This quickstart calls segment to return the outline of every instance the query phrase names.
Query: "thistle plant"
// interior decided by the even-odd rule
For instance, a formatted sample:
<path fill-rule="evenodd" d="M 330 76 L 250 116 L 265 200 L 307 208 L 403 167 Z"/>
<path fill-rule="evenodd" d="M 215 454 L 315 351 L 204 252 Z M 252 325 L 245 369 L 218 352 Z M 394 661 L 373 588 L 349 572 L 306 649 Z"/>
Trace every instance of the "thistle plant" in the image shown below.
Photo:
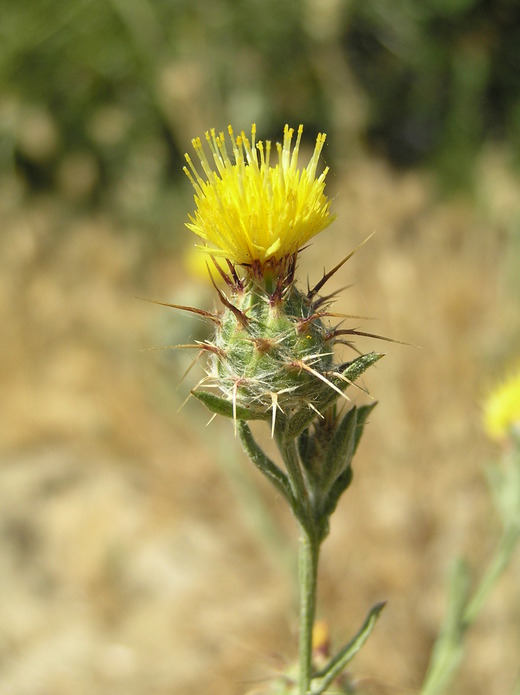
<path fill-rule="evenodd" d="M 475 582 L 475 587 L 470 591 L 471 579 L 467 564 L 460 558 L 454 563 L 450 579 L 448 605 L 444 622 L 433 648 L 428 669 L 420 693 L 424 695 L 439 695 L 446 692 L 455 676 L 464 654 L 464 641 L 467 633 L 476 621 L 489 596 L 507 567 L 520 541 L 520 368 L 491 391 L 484 404 L 483 413 L 484 428 L 489 438 L 502 445 L 502 458 L 501 465 L 494 464 L 487 467 L 488 479 L 496 509 L 502 523 L 502 530 L 493 554 L 479 580 Z M 514 690 L 514 695 L 520 695 L 520 672 Z"/>
<path fill-rule="evenodd" d="M 294 676 L 287 675 L 277 692 L 316 695 L 328 692 L 332 685 L 347 692 L 337 679 L 371 632 L 383 604 L 372 607 L 358 633 L 339 652 L 320 665 L 313 662 L 313 628 L 315 617 L 319 549 L 329 530 L 330 517 L 352 480 L 352 461 L 373 405 L 352 406 L 347 391 L 382 355 L 373 351 L 341 362 L 334 347 L 339 344 L 351 345 L 357 335 L 372 336 L 355 328 L 345 328 L 343 322 L 354 317 L 332 312 L 333 295 L 321 293 L 326 283 L 355 252 L 350 253 L 313 287 L 303 291 L 296 283 L 297 256 L 308 241 L 331 224 L 330 201 L 324 192 L 327 167 L 318 174 L 318 166 L 326 135 L 318 134 L 313 154 L 304 169 L 297 165 L 303 126 L 296 133 L 286 125 L 282 142 L 272 149 L 271 142 L 257 142 L 254 124 L 250 136 L 208 132 L 205 146 L 199 137 L 192 141 L 198 162 L 186 154 L 185 172 L 194 187 L 196 209 L 186 226 L 200 238 L 200 250 L 225 283 L 222 291 L 214 281 L 219 307 L 213 312 L 189 306 L 169 305 L 205 317 L 214 327 L 213 339 L 179 347 L 197 349 L 206 359 L 206 374 L 192 392 L 212 413 L 230 418 L 248 457 L 288 503 L 298 523 L 300 535 L 299 556 L 300 623 L 298 668 Z M 280 462 L 273 461 L 263 450 L 250 427 L 251 421 L 265 422 L 279 450 Z"/>

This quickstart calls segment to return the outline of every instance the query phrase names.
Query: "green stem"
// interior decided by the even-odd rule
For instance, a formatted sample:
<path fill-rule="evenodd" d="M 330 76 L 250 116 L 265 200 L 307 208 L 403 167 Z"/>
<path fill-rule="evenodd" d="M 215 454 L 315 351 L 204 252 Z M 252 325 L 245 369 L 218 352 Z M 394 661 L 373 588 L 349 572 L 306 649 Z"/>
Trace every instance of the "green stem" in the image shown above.
<path fill-rule="evenodd" d="M 312 637 L 316 607 L 317 577 L 320 544 L 317 538 L 317 534 L 300 525 L 299 564 L 300 606 L 299 645 L 299 695 L 305 695 L 309 692 L 312 674 Z"/>
<path fill-rule="evenodd" d="M 294 499 L 293 511 L 299 522 L 300 528 L 299 557 L 299 580 L 300 614 L 299 639 L 299 695 L 305 695 L 309 692 L 312 674 L 312 636 L 316 607 L 317 577 L 320 542 L 320 537 L 314 514 L 311 497 L 303 475 L 294 437 L 287 436 L 286 432 L 280 429 L 277 433 L 277 442 L 284 461 L 288 477 L 290 481 Z"/>

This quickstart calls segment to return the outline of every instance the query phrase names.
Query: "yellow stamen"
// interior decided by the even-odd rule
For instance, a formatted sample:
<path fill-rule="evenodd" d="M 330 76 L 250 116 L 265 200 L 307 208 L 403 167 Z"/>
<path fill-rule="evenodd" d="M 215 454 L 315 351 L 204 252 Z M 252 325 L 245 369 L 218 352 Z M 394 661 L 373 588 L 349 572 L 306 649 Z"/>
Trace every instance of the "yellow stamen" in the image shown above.
<path fill-rule="evenodd" d="M 241 265 L 275 263 L 294 254 L 312 238 L 330 224 L 333 218 L 329 212 L 330 201 L 324 192 L 327 167 L 317 179 L 316 172 L 326 135 L 318 134 L 312 158 L 304 169 L 298 169 L 298 158 L 303 127 L 299 126 L 293 148 L 294 130 L 285 125 L 282 145 L 277 143 L 278 161 L 274 166 L 270 164 L 271 142 L 256 142 L 256 125 L 252 124 L 250 140 L 243 131 L 236 137 L 230 125 L 228 133 L 232 148 L 233 161 L 228 155 L 224 132 L 217 135 L 213 129 L 204 135 L 213 159 L 213 164 L 208 160 L 200 137 L 191 141 L 205 178 L 201 176 L 189 156 L 185 154 L 187 165 L 184 170 L 195 190 L 196 211 L 186 226 L 206 242 L 202 249 Z"/>

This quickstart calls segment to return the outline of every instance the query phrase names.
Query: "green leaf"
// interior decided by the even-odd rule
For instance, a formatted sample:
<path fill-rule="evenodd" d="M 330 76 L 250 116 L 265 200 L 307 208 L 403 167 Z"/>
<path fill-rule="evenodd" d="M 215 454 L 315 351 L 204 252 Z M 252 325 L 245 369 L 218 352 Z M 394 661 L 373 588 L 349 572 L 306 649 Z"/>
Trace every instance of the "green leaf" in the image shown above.
<path fill-rule="evenodd" d="M 377 403 L 368 405 L 357 407 L 356 420 L 356 425 L 353 432 L 353 446 L 350 458 L 349 465 L 337 476 L 335 480 L 331 479 L 329 483 L 331 486 L 326 498 L 323 508 L 323 513 L 329 516 L 334 512 L 341 496 L 351 484 L 353 477 L 353 473 L 351 461 L 356 452 L 366 423 L 369 415 Z M 344 418 L 345 428 L 346 423 Z"/>
<path fill-rule="evenodd" d="M 316 410 L 306 405 L 296 412 L 289 421 L 287 431 L 287 436 L 293 438 L 299 436 L 312 422 L 316 416 Z"/>
<path fill-rule="evenodd" d="M 373 630 L 381 612 L 386 604 L 386 602 L 381 602 L 374 605 L 367 615 L 361 627 L 356 634 L 330 661 L 326 667 L 315 675 L 311 683 L 310 693 L 313 695 L 322 695 L 333 682 L 344 670 L 349 663 L 362 647 L 365 643 Z"/>
<path fill-rule="evenodd" d="M 328 448 L 325 460 L 324 469 L 323 489 L 326 489 L 334 483 L 338 476 L 350 466 L 354 450 L 357 419 L 357 409 L 354 405 L 345 415 L 340 423 L 336 428 Z"/>
<path fill-rule="evenodd" d="M 341 496 L 350 485 L 353 478 L 353 471 L 352 466 L 348 466 L 337 478 L 333 484 L 326 498 L 323 508 L 323 514 L 330 517 L 335 510 Z"/>
<path fill-rule="evenodd" d="M 294 497 L 288 477 L 262 450 L 255 440 L 248 425 L 243 421 L 238 421 L 237 426 L 242 445 L 246 453 L 252 462 L 260 471 L 283 495 L 289 502 L 292 509 L 294 506 Z"/>
<path fill-rule="evenodd" d="M 310 465 L 314 458 L 316 448 L 314 438 L 310 433 L 308 427 L 302 431 L 297 440 L 298 452 L 303 468 L 307 470 L 310 469 Z"/>
<path fill-rule="evenodd" d="M 238 404 L 233 409 L 233 403 L 227 400 L 207 391 L 192 391 L 192 395 L 202 402 L 210 411 L 223 416 L 237 420 L 265 420 L 269 419 L 269 413 L 261 410 L 245 407 Z"/>
<path fill-rule="evenodd" d="M 315 431 L 308 428 L 301 433 L 297 439 L 297 445 L 299 457 L 307 480 L 312 489 L 320 488 L 323 471 L 323 463 L 325 456 Z"/>
<path fill-rule="evenodd" d="M 354 439 L 354 443 L 353 456 L 356 452 L 363 433 L 365 424 L 366 424 L 368 417 L 377 404 L 377 401 L 369 405 L 359 406 L 357 413 L 357 419 L 355 435 Z"/>

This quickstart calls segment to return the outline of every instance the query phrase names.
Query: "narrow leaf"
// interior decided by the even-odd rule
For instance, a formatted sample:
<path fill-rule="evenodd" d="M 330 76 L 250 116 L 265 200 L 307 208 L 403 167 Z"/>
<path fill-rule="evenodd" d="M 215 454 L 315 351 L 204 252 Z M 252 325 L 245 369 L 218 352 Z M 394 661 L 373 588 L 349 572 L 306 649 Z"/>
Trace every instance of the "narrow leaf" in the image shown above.
<path fill-rule="evenodd" d="M 324 506 L 324 513 L 330 516 L 335 510 L 341 496 L 350 485 L 353 478 L 353 473 L 352 466 L 350 465 L 333 481 Z M 355 430 L 354 430 L 352 458 L 356 452 L 361 438 L 366 421 L 370 413 L 377 403 L 373 404 L 359 407 L 357 410 L 357 418 Z"/>
<path fill-rule="evenodd" d="M 326 498 L 322 513 L 328 517 L 334 512 L 341 496 L 350 485 L 353 478 L 353 473 L 352 466 L 348 466 L 338 477 L 332 486 Z"/>
<path fill-rule="evenodd" d="M 245 452 L 253 463 L 260 471 L 283 495 L 289 502 L 292 508 L 293 504 L 293 496 L 290 483 L 286 474 L 264 453 L 255 440 L 248 425 L 243 421 L 239 420 L 237 426 L 242 445 Z"/>
<path fill-rule="evenodd" d="M 345 645 L 331 660 L 327 666 L 316 674 L 312 680 L 310 693 L 313 695 L 322 695 L 333 681 L 341 674 L 348 664 L 359 651 L 365 643 L 373 630 L 381 612 L 386 604 L 386 602 L 381 602 L 374 605 L 367 615 L 363 624 L 352 640 Z"/>
<path fill-rule="evenodd" d="M 234 411 L 233 403 L 221 397 L 207 391 L 192 391 L 192 395 L 202 402 L 210 411 L 220 415 L 238 420 L 265 420 L 269 418 L 269 413 L 261 410 L 249 408 L 237 404 Z"/>
<path fill-rule="evenodd" d="M 314 457 L 315 451 L 315 442 L 308 429 L 305 429 L 299 436 L 297 442 L 299 456 L 303 467 L 306 471 L 311 468 L 311 463 Z"/>
<path fill-rule="evenodd" d="M 288 424 L 287 432 L 287 436 L 293 438 L 301 434 L 313 421 L 317 416 L 316 410 L 315 410 L 309 406 L 304 406 L 293 415 Z"/>
<path fill-rule="evenodd" d="M 338 476 L 350 466 L 354 450 L 357 419 L 357 409 L 354 405 L 345 415 L 340 423 L 335 430 L 334 434 L 328 448 L 325 460 L 323 486 L 325 490 L 334 483 Z"/>
<path fill-rule="evenodd" d="M 324 455 L 321 448 L 318 443 L 315 432 L 311 432 L 308 427 L 297 437 L 297 447 L 300 460 L 305 476 L 309 483 L 311 489 L 316 490 L 321 488 L 321 481 Z"/>
<path fill-rule="evenodd" d="M 356 430 L 355 431 L 354 443 L 353 456 L 356 452 L 363 433 L 366 422 L 370 414 L 377 404 L 377 401 L 369 405 L 360 406 L 358 409 L 357 414 Z"/>

